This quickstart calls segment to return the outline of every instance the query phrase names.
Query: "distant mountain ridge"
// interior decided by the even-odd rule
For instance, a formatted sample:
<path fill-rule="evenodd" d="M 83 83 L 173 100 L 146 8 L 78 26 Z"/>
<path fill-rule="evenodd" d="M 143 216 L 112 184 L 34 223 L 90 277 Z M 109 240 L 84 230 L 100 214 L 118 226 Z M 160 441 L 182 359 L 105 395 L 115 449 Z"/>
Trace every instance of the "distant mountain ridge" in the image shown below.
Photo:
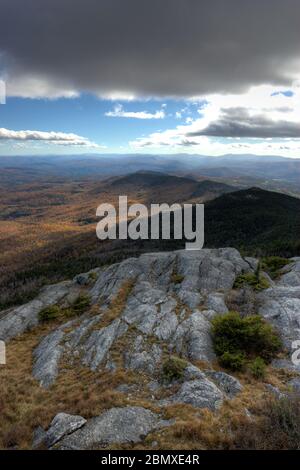
<path fill-rule="evenodd" d="M 218 248 L 224 246 L 230 246 L 236 248 L 249 255 L 258 256 L 278 255 L 287 257 L 300 256 L 300 200 L 285 194 L 265 190 L 255 187 L 227 193 L 205 203 L 205 248 Z M 136 252 L 159 251 L 180 249 L 185 247 L 185 240 L 152 240 L 127 240 L 124 244 L 117 240 L 111 243 L 111 249 L 115 256 L 117 250 Z M 149 218 L 149 227 L 152 222 Z"/>
<path fill-rule="evenodd" d="M 184 194 L 183 189 L 189 182 L 193 190 L 189 197 L 189 201 L 194 202 L 204 200 L 205 206 L 205 247 L 231 246 L 251 254 L 259 255 L 270 254 L 276 254 L 284 256 L 295 256 L 300 254 L 300 199 L 284 194 L 255 187 L 239 190 L 238 188 L 214 181 L 206 180 L 198 182 L 193 179 L 173 177 L 156 173 L 142 172 L 120 178 L 122 182 L 136 181 L 137 186 L 142 182 L 151 185 L 164 181 L 169 183 L 168 189 L 170 193 L 170 184 L 176 184 L 176 194 Z M 169 248 L 175 249 L 176 243 L 179 249 L 184 246 L 184 242 L 172 240 Z M 155 249 L 152 241 L 145 241 L 142 245 L 151 245 L 148 250 Z M 156 247 L 169 244 L 161 240 Z M 155 190 L 156 195 L 161 195 L 159 186 Z"/>
<path fill-rule="evenodd" d="M 0 183 L 5 189 L 35 182 L 48 183 L 59 182 L 102 181 L 112 177 L 120 177 L 141 171 L 158 172 L 200 180 L 204 178 L 213 179 L 226 184 L 244 188 L 256 185 L 268 190 L 279 191 L 296 196 L 300 196 L 300 159 L 275 156 L 237 155 L 210 156 L 185 154 L 154 155 L 150 154 L 126 154 L 122 155 L 112 154 L 93 155 L 89 154 L 76 155 L 24 156 L 0 157 Z"/>
<path fill-rule="evenodd" d="M 115 191 L 132 194 L 137 192 L 142 193 L 146 202 L 168 203 L 173 202 L 203 202 L 214 198 L 222 194 L 238 190 L 239 188 L 221 182 L 209 180 L 197 181 L 191 178 L 173 175 L 156 171 L 147 171 L 143 170 L 127 175 L 108 180 L 107 186 Z"/>
<path fill-rule="evenodd" d="M 160 186 L 166 184 L 179 185 L 195 183 L 195 179 L 173 175 L 157 171 L 143 170 L 139 170 L 139 171 L 123 176 L 115 178 L 111 183 L 111 186 L 133 185 L 138 186 Z"/>

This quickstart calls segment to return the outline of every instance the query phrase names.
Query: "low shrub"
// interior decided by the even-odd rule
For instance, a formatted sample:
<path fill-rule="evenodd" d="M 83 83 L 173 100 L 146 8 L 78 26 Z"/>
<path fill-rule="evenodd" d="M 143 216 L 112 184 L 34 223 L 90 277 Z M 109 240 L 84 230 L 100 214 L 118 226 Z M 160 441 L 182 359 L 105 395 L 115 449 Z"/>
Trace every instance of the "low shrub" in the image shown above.
<path fill-rule="evenodd" d="M 281 273 L 282 268 L 286 266 L 286 265 L 290 263 L 289 259 L 278 256 L 268 256 L 270 257 L 266 257 L 262 258 L 262 268 L 269 274 L 272 279 L 275 279 L 279 277 Z"/>
<path fill-rule="evenodd" d="M 82 314 L 90 307 L 91 303 L 89 296 L 88 296 L 84 294 L 80 294 L 74 302 L 72 306 L 72 309 L 75 315 L 80 315 Z"/>
<path fill-rule="evenodd" d="M 60 318 L 67 318 L 80 315 L 84 313 L 90 306 L 90 298 L 86 295 L 79 295 L 75 301 L 74 301 L 73 305 L 67 308 L 62 308 L 57 305 L 53 305 L 48 307 L 43 308 L 39 313 L 39 322 L 46 322 L 54 320 Z"/>
<path fill-rule="evenodd" d="M 219 359 L 221 364 L 234 370 L 240 370 L 244 367 L 246 363 L 259 357 L 268 362 L 279 352 L 282 346 L 280 338 L 272 326 L 265 321 L 260 315 L 251 315 L 243 317 L 236 312 L 230 312 L 224 315 L 215 317 L 212 321 L 212 334 L 215 351 Z"/>
<path fill-rule="evenodd" d="M 300 450 L 300 398 L 296 396 L 289 396 L 278 399 L 272 399 L 265 402 L 262 410 L 263 416 L 257 421 L 248 422 L 245 427 L 245 423 L 236 424 L 235 429 L 231 429 L 232 435 L 232 442 L 229 449 L 277 450 Z"/>
<path fill-rule="evenodd" d="M 270 403 L 268 409 L 267 409 L 270 422 L 270 428 L 273 429 L 272 433 L 278 432 L 279 437 L 281 436 L 283 447 L 288 448 L 300 449 L 300 402 L 299 397 L 295 396 L 293 397 L 285 397 Z"/>
<path fill-rule="evenodd" d="M 259 356 L 250 362 L 248 366 L 251 373 L 256 379 L 262 379 L 265 377 L 266 371 L 266 366 L 265 361 Z"/>
<path fill-rule="evenodd" d="M 246 362 L 246 359 L 244 354 L 240 353 L 230 353 L 229 351 L 225 351 L 219 358 L 220 365 L 233 371 L 237 371 L 241 370 L 244 366 Z"/>
<path fill-rule="evenodd" d="M 61 310 L 59 306 L 55 305 L 51 305 L 42 309 L 39 313 L 38 317 L 40 322 L 46 322 L 51 321 L 58 318 L 60 316 L 61 312 Z"/>
<path fill-rule="evenodd" d="M 171 382 L 176 380 L 180 380 L 183 378 L 185 367 L 186 369 L 187 363 L 187 362 L 182 359 L 175 356 L 171 356 L 164 362 L 162 370 L 163 380 L 167 382 Z"/>
<path fill-rule="evenodd" d="M 259 291 L 267 288 L 271 286 L 270 285 L 268 281 L 264 275 L 259 272 L 257 273 L 246 273 L 238 275 L 234 283 L 234 288 L 242 288 L 245 286 L 249 286 L 256 291 Z"/>

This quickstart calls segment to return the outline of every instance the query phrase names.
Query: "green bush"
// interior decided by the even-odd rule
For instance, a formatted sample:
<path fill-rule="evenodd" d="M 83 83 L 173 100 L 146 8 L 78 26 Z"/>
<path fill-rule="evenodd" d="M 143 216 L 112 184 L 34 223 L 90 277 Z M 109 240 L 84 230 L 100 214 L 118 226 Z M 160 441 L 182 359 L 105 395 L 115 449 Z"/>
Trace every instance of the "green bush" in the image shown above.
<path fill-rule="evenodd" d="M 73 309 L 70 306 L 69 308 L 65 308 L 61 309 L 61 315 L 65 318 L 70 318 L 74 317 L 75 313 Z"/>
<path fill-rule="evenodd" d="M 77 297 L 72 306 L 72 309 L 75 315 L 80 315 L 82 314 L 90 307 L 91 303 L 89 296 L 82 294 Z"/>
<path fill-rule="evenodd" d="M 279 277 L 281 273 L 282 268 L 291 262 L 289 259 L 278 256 L 268 256 L 270 257 L 266 257 L 262 258 L 262 268 L 269 274 L 272 279 L 275 279 Z"/>
<path fill-rule="evenodd" d="M 212 334 L 215 351 L 221 363 L 226 367 L 236 370 L 240 370 L 249 361 L 259 357 L 268 362 L 274 357 L 281 348 L 281 342 L 279 337 L 271 325 L 266 322 L 260 315 L 250 315 L 242 318 L 237 312 L 230 312 L 224 315 L 215 317 L 212 321 Z"/>
<path fill-rule="evenodd" d="M 219 358 L 220 365 L 233 371 L 238 371 L 242 369 L 245 365 L 246 361 L 245 355 L 241 353 L 231 353 L 227 351 L 225 351 Z"/>
<path fill-rule="evenodd" d="M 235 280 L 233 288 L 241 288 L 247 285 L 251 287 L 256 291 L 259 291 L 267 288 L 271 286 L 270 285 L 268 281 L 264 275 L 259 272 L 254 272 L 256 273 L 246 273 L 238 275 Z"/>
<path fill-rule="evenodd" d="M 45 322 L 51 321 L 58 318 L 67 318 L 80 315 L 84 313 L 90 306 L 90 298 L 86 295 L 79 295 L 71 307 L 67 308 L 62 308 L 57 305 L 53 305 L 48 307 L 43 308 L 39 313 L 39 321 Z"/>
<path fill-rule="evenodd" d="M 55 319 L 59 317 L 61 313 L 61 309 L 56 305 L 52 305 L 42 309 L 39 313 L 38 318 L 39 316 L 39 321 L 43 322 L 47 322 Z"/>
<path fill-rule="evenodd" d="M 257 379 L 261 379 L 265 377 L 266 370 L 266 366 L 265 361 L 260 357 L 258 357 L 249 363 L 249 369 L 252 375 Z"/>
<path fill-rule="evenodd" d="M 162 370 L 163 377 L 164 381 L 169 382 L 171 382 L 175 380 L 180 380 L 183 378 L 185 367 L 186 369 L 187 364 L 184 360 L 175 356 L 171 356 L 164 362 Z"/>

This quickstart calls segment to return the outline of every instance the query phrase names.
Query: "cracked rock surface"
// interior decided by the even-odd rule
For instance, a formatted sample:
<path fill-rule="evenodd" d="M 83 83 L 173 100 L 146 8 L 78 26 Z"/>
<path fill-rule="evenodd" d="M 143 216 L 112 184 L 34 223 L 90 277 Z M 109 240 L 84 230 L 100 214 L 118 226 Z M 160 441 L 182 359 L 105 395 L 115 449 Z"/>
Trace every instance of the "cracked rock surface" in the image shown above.
<path fill-rule="evenodd" d="M 232 288 L 236 276 L 243 271 L 249 271 L 250 267 L 236 249 L 220 249 L 195 252 L 182 251 L 166 253 L 143 254 L 138 258 L 132 258 L 98 271 L 96 283 L 91 287 L 86 289 L 94 305 L 99 306 L 102 313 L 91 318 L 84 318 L 69 331 L 69 323 L 60 327 L 43 340 L 34 353 L 34 375 L 45 388 L 52 384 L 59 370 L 58 365 L 63 356 L 70 361 L 72 356 L 79 357 L 82 364 L 94 370 L 113 366 L 110 360 L 110 353 L 121 338 L 133 332 L 128 349 L 122 354 L 123 366 L 133 370 L 141 370 L 151 374 L 161 368 L 162 350 L 166 350 L 171 354 L 177 354 L 189 360 L 212 362 L 215 358 L 210 333 L 210 321 L 214 316 L 228 311 L 224 299 L 227 290 Z M 117 318 L 102 327 L 102 320 L 110 311 L 124 283 L 131 281 L 134 284 Z M 75 289 L 79 278 L 81 286 L 85 275 L 79 275 L 71 282 L 70 289 Z M 182 282 L 173 281 L 174 272 L 178 275 Z M 11 312 L 12 317 L 16 314 Z"/>
<path fill-rule="evenodd" d="M 134 443 L 138 442 L 149 433 L 159 428 L 169 426 L 172 422 L 161 420 L 158 415 L 142 407 L 128 407 L 121 408 L 113 408 L 106 411 L 99 416 L 88 420 L 85 426 L 62 439 L 57 448 L 67 450 L 91 449 L 96 445 L 102 445 L 114 443 Z"/>
<path fill-rule="evenodd" d="M 113 407 L 88 420 L 84 417 L 60 413 L 54 418 L 47 432 L 38 428 L 35 438 L 36 443 L 45 442 L 47 446 L 68 449 L 83 449 L 113 443 L 137 442 L 154 430 L 171 424 L 161 419 L 160 411 L 169 404 L 180 403 L 217 412 L 224 401 L 233 399 L 244 387 L 234 376 L 215 369 L 216 360 L 211 337 L 211 320 L 217 315 L 223 315 L 230 310 L 229 298 L 237 275 L 256 271 L 258 261 L 253 258 L 243 258 L 237 250 L 232 248 L 142 254 L 139 258 L 131 258 L 104 268 L 93 270 L 93 283 L 87 273 L 80 274 L 72 280 L 44 288 L 36 299 L 24 305 L 0 313 L 0 339 L 8 341 L 37 326 L 41 309 L 53 305 L 66 307 L 81 293 L 89 297 L 91 305 L 82 315 L 63 320 L 48 333 L 41 337 L 32 354 L 33 376 L 43 388 L 51 390 L 59 375 L 65 373 L 66 368 L 86 368 L 91 371 L 117 373 L 119 368 L 129 374 L 138 374 L 147 389 L 157 413 L 141 406 Z M 248 308 L 255 306 L 260 314 L 278 330 L 288 351 L 293 352 L 293 341 L 300 339 L 300 258 L 295 258 L 282 270 L 281 276 L 270 283 L 270 287 L 252 295 Z M 171 356 L 175 356 L 186 362 L 182 378 L 168 388 L 162 381 L 163 363 Z M 274 367 L 284 368 L 300 375 L 300 367 L 293 364 L 289 357 L 274 360 Z M 124 384 L 117 389 L 117 393 L 138 396 L 143 386 Z M 240 289 L 235 298 L 245 306 L 249 296 L 246 290 Z M 299 390 L 299 377 L 291 383 L 295 390 Z"/>

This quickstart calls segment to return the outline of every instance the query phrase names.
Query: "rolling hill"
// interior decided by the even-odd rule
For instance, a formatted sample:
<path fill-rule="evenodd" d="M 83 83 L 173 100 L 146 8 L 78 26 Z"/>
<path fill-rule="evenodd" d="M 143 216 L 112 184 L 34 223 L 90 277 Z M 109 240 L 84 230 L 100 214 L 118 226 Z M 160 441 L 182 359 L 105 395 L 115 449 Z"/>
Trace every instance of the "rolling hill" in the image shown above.
<path fill-rule="evenodd" d="M 116 178 L 109 179 L 107 183 L 107 188 L 114 193 L 136 195 L 136 197 L 143 200 L 146 204 L 156 203 L 193 202 L 201 202 L 210 200 L 224 193 L 235 191 L 239 188 L 219 182 L 206 179 L 202 181 L 197 181 L 192 178 L 178 176 L 155 171 L 139 171 L 134 173 Z"/>
<path fill-rule="evenodd" d="M 223 195 L 207 203 L 205 216 L 206 228 L 206 246 L 232 246 L 253 254 L 275 254 L 286 256 L 295 256 L 300 254 L 300 200 L 287 195 L 268 191 L 256 187 Z"/>

